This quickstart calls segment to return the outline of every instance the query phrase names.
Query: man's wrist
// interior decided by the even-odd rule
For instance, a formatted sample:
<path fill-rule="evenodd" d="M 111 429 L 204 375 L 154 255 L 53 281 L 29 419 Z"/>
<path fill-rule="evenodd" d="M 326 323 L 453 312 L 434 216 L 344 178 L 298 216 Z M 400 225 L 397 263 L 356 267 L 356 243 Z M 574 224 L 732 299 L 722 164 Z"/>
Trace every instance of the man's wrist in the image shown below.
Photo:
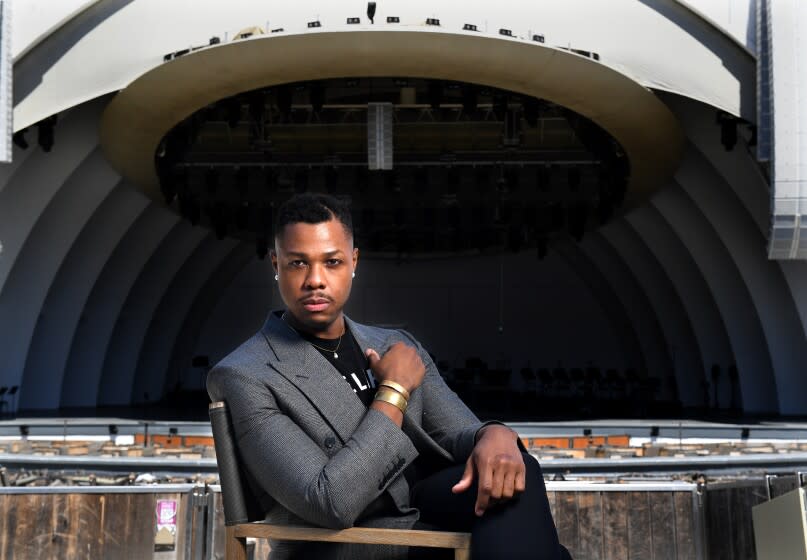
<path fill-rule="evenodd" d="M 502 428 L 506 430 L 512 434 L 514 441 L 518 440 L 518 434 L 512 429 L 504 424 L 497 422 L 491 422 L 480 427 L 477 431 L 475 435 L 474 443 L 476 444 L 482 439 L 486 432 L 488 432 L 490 428 Z"/>

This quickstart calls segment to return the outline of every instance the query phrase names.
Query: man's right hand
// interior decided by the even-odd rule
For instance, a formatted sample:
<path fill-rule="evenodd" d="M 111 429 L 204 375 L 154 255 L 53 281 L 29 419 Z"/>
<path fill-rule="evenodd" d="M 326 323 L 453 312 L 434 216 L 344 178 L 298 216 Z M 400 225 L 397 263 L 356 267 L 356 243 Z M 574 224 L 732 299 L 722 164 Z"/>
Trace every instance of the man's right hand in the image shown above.
<path fill-rule="evenodd" d="M 402 342 L 397 342 L 390 347 L 381 358 L 374 349 L 367 349 L 366 354 L 369 360 L 371 371 L 378 382 L 387 380 L 396 382 L 406 388 L 410 393 L 421 384 L 425 373 L 425 366 L 416 349 Z"/>

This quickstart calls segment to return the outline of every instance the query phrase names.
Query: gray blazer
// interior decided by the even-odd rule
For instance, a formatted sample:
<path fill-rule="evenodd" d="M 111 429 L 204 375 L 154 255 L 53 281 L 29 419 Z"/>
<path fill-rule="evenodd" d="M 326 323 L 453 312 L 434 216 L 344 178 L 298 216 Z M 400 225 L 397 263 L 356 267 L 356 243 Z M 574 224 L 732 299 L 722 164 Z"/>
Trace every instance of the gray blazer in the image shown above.
<path fill-rule="evenodd" d="M 427 369 L 422 385 L 412 392 L 402 430 L 377 410 L 366 408 L 335 368 L 273 312 L 261 330 L 213 368 L 206 379 L 210 398 L 228 402 L 238 447 L 249 474 L 249 482 L 270 521 L 342 528 L 353 526 L 411 528 L 419 514 L 409 503 L 410 488 L 402 472 L 421 454 L 448 465 L 465 461 L 472 451 L 476 432 L 484 425 L 446 384 L 426 351 L 408 332 L 370 327 L 345 319 L 363 351 L 371 347 L 382 355 L 393 343 L 401 341 L 416 348 Z M 382 558 L 406 557 L 406 549 L 364 545 L 308 545 L 273 542 L 271 559 L 298 557 L 335 558 Z M 384 516 L 374 515 L 372 510 L 384 510 Z"/>

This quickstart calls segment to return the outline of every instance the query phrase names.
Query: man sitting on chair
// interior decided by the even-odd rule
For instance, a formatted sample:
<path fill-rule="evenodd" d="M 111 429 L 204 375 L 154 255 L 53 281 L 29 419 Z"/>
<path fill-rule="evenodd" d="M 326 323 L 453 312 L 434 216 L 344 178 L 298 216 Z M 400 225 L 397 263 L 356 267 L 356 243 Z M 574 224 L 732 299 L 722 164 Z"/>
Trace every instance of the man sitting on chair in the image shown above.
<path fill-rule="evenodd" d="M 569 558 L 558 541 L 539 464 L 521 449 L 517 433 L 497 422 L 482 423 L 445 383 L 427 352 L 408 332 L 369 327 L 352 321 L 343 314 L 358 263 L 349 208 L 337 198 L 316 194 L 295 195 L 278 209 L 271 261 L 286 310 L 272 312 L 261 330 L 218 364 L 208 375 L 207 385 L 210 398 L 228 403 L 239 451 L 249 484 L 271 523 L 310 524 L 325 527 L 429 528 L 472 532 L 471 558 L 542 559 Z M 271 558 L 402 558 L 435 554 L 422 549 L 369 545 L 273 542 Z"/>

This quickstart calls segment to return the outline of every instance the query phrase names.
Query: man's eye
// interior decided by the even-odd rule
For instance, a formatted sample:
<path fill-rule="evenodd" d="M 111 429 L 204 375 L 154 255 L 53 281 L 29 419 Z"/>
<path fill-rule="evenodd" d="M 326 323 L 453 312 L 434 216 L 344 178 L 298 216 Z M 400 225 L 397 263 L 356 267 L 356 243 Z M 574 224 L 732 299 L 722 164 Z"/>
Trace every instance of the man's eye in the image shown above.
<path fill-rule="evenodd" d="M 301 260 L 294 260 L 290 262 L 290 265 L 294 267 L 300 267 L 304 266 L 305 262 Z"/>
<path fill-rule="evenodd" d="M 325 262 L 330 266 L 336 266 L 342 263 L 341 259 L 332 258 L 334 259 L 329 259 Z"/>

